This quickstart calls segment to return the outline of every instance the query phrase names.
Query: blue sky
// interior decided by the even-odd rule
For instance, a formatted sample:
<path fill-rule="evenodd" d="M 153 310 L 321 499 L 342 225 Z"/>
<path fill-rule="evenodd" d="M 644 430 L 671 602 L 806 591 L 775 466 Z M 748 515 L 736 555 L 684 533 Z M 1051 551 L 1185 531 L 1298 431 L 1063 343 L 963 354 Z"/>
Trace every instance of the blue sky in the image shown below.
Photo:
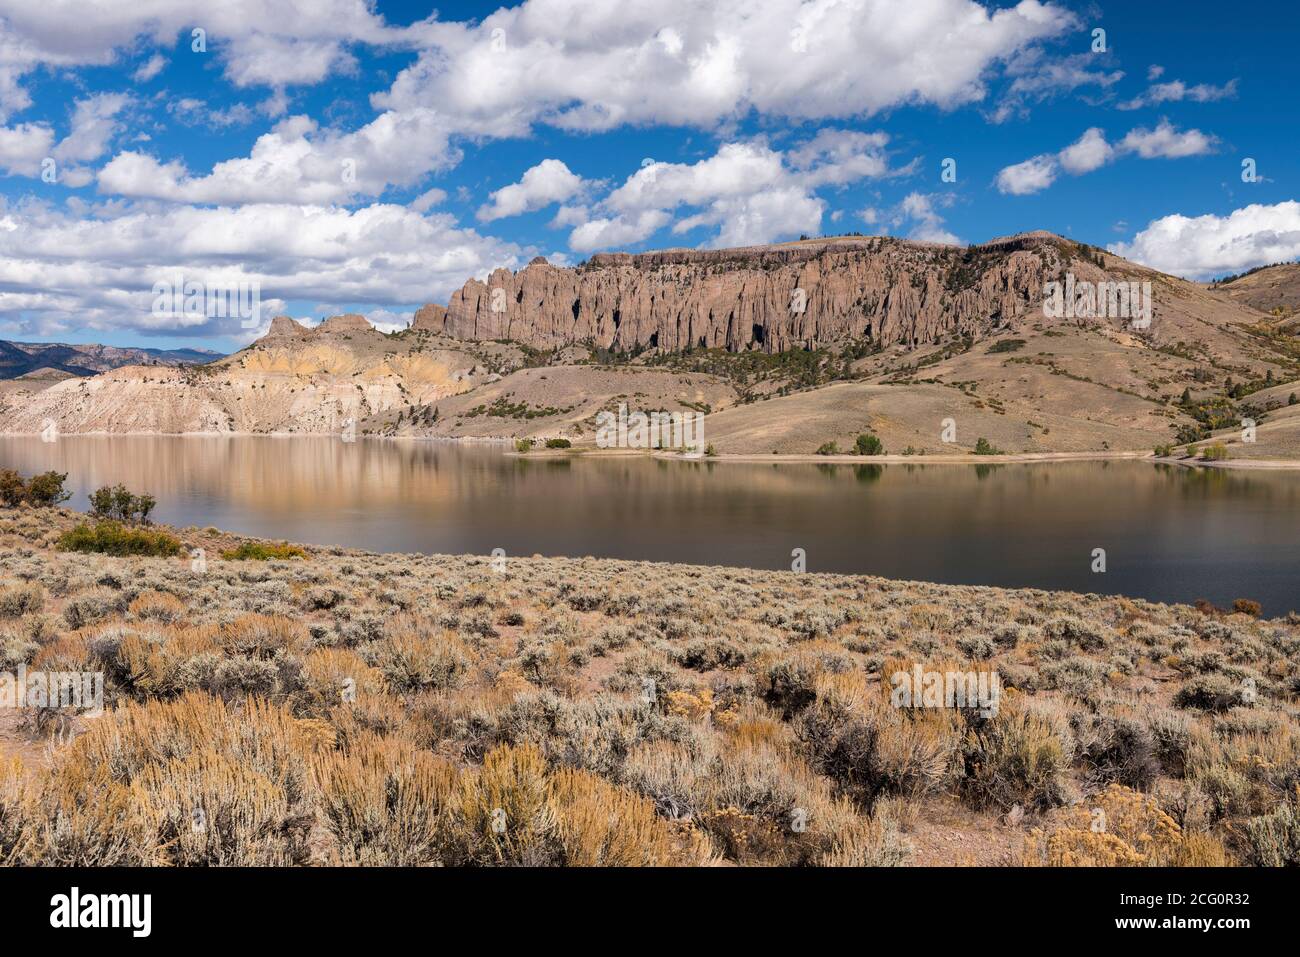
<path fill-rule="evenodd" d="M 501 265 L 517 269 L 535 255 L 570 264 L 598 251 L 736 245 L 852 231 L 967 244 L 1027 229 L 1049 229 L 1184 276 L 1206 278 L 1300 255 L 1292 7 L 1279 1 L 1229 16 L 1207 2 L 999 3 L 960 0 L 747 0 L 630 2 L 535 0 L 516 6 L 276 0 L 108 2 L 0 0 L 0 338 L 236 349 L 281 311 L 310 322 L 344 310 L 364 313 L 383 328 L 401 327 L 414 309 Z M 156 310 L 153 283 L 176 279 L 222 285 L 256 283 L 262 304 L 257 324 Z M 1244 159 L 1254 160 L 1254 182 L 1243 180 Z"/>

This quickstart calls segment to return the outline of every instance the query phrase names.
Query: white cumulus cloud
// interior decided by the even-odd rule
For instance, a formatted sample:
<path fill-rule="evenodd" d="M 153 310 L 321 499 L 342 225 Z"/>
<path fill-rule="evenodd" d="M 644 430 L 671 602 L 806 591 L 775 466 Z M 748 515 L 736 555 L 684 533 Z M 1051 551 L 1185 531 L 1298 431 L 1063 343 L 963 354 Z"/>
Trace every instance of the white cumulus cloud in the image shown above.
<path fill-rule="evenodd" d="M 546 159 L 526 171 L 519 182 L 501 188 L 489 194 L 491 202 L 480 207 L 476 218 L 486 222 L 537 210 L 556 203 L 562 203 L 579 194 L 584 189 L 584 180 L 572 172 L 564 162 L 556 159 Z"/>
<path fill-rule="evenodd" d="M 686 213 L 671 228 L 676 235 L 701 227 L 719 228 L 704 244 L 716 248 L 767 243 L 777 239 L 819 231 L 827 203 L 814 192 L 823 186 L 837 186 L 890 174 L 887 134 L 825 129 L 783 153 L 760 140 L 724 143 L 714 155 L 693 163 L 668 163 L 649 160 L 597 204 L 603 216 L 569 206 L 556 216 L 556 223 L 579 221 L 569 240 L 574 250 L 586 251 L 644 240 L 680 210 Z"/>
<path fill-rule="evenodd" d="M 1166 120 L 1162 120 L 1155 129 L 1135 128 L 1121 141 L 1120 149 L 1136 152 L 1143 159 L 1162 158 L 1180 158 L 1208 153 L 1213 150 L 1217 142 L 1216 138 L 1195 129 L 1180 132 Z"/>
<path fill-rule="evenodd" d="M 1116 144 L 1108 144 L 1103 130 L 1095 127 L 1088 130 L 1074 143 L 1055 154 L 1043 154 L 1001 170 L 996 179 L 997 188 L 1005 194 L 1024 195 L 1041 191 L 1053 183 L 1062 169 L 1074 176 L 1093 171 L 1126 154 L 1135 154 L 1143 159 L 1181 158 L 1213 152 L 1218 143 L 1217 137 L 1195 129 L 1180 131 L 1163 118 L 1155 129 L 1135 128 Z"/>
<path fill-rule="evenodd" d="M 122 128 L 116 117 L 126 106 L 130 99 L 125 93 L 101 93 L 79 100 L 75 104 L 69 133 L 58 145 L 52 154 L 56 160 L 70 162 L 88 162 L 98 159 L 107 150 L 110 140 Z"/>
<path fill-rule="evenodd" d="M 660 210 L 646 210 L 631 216 L 621 215 L 591 219 L 574 229 L 570 236 L 569 245 L 574 251 L 587 252 L 640 242 L 667 224 L 672 219 L 669 214 Z"/>
<path fill-rule="evenodd" d="M 1252 204 L 1224 216 L 1209 214 L 1192 217 L 1174 214 L 1152 221 L 1129 242 L 1116 243 L 1109 247 L 1112 252 L 1168 273 L 1195 279 L 1205 279 L 1268 264 L 1300 259 L 1300 202 L 1286 201 L 1271 205 Z"/>
<path fill-rule="evenodd" d="M 448 132 L 436 110 L 424 109 L 402 114 L 386 112 L 359 130 L 349 133 L 321 129 L 307 116 L 288 117 L 257 139 L 249 156 L 219 162 L 208 175 L 194 176 L 178 161 L 165 162 L 138 151 L 124 151 L 113 158 L 98 174 L 98 188 L 102 193 L 186 203 L 219 204 L 304 202 L 308 203 L 342 203 L 363 196 L 377 196 L 391 185 L 404 186 L 414 184 L 430 170 L 452 166 L 460 156 L 448 143 Z"/>
<path fill-rule="evenodd" d="M 1059 152 L 1059 160 L 1063 168 L 1073 175 L 1080 175 L 1095 170 L 1110 161 L 1114 153 L 1114 148 L 1106 141 L 1103 130 L 1095 127 L 1085 131 L 1079 140 Z"/>
<path fill-rule="evenodd" d="M 353 210 L 312 205 L 250 204 L 232 208 L 200 208 L 187 206 L 109 207 L 83 217 L 72 211 L 54 212 L 40 204 L 30 203 L 3 211 L 10 229 L 0 229 L 0 319 L 9 328 L 38 334 L 67 328 L 173 330 L 186 320 L 152 315 L 152 284 L 175 277 L 206 283 L 258 282 L 262 300 L 296 300 L 375 304 L 384 308 L 445 299 L 470 276 L 485 276 L 493 267 L 518 264 L 523 253 L 515 246 L 459 227 L 445 214 L 422 215 L 400 205 L 378 204 Z M 191 335 L 239 334 L 239 321 L 195 321 L 187 331 Z"/>
<path fill-rule="evenodd" d="M 388 25 L 367 0 L 313 0 L 309 3 L 290 0 L 145 0 L 141 2 L 105 2 L 101 0 L 3 0 L 0 4 L 0 120 L 30 104 L 30 96 L 21 84 L 25 76 L 38 68 L 112 64 L 122 52 L 135 51 L 141 44 L 172 50 L 183 40 L 178 56 L 212 56 L 222 64 L 225 77 L 237 86 L 283 86 L 314 83 L 354 65 L 350 50 L 355 44 L 413 46 L 420 42 L 424 23 L 399 28 Z M 141 83 L 155 77 L 166 64 L 157 53 L 135 71 Z M 206 52 L 192 51 L 192 30 L 205 30 Z"/>
<path fill-rule="evenodd" d="M 809 119 L 858 117 L 912 102 L 951 108 L 983 99 L 988 75 L 1012 55 L 1075 26 L 1076 18 L 1061 6 L 1032 0 L 994 11 L 972 0 L 821 0 L 812 4 L 794 0 L 662 0 L 653 4 L 612 4 L 596 0 L 528 0 L 516 7 L 499 9 L 476 23 L 437 23 L 425 30 L 429 45 L 386 93 L 373 98 L 377 106 L 401 110 L 435 102 L 464 129 L 483 135 L 522 135 L 536 122 L 577 130 L 605 130 L 626 124 L 713 125 L 753 110 L 768 115 Z"/>
<path fill-rule="evenodd" d="M 1054 182 L 1059 168 L 1056 158 L 1049 154 L 1043 154 L 1004 168 L 1000 171 L 995 181 L 1000 192 L 1013 195 L 1025 195 L 1043 190 Z"/>
<path fill-rule="evenodd" d="M 44 124 L 23 123 L 7 127 L 0 127 L 0 170 L 12 175 L 39 176 L 42 160 L 49 155 L 54 141 L 54 134 L 51 128 Z"/>

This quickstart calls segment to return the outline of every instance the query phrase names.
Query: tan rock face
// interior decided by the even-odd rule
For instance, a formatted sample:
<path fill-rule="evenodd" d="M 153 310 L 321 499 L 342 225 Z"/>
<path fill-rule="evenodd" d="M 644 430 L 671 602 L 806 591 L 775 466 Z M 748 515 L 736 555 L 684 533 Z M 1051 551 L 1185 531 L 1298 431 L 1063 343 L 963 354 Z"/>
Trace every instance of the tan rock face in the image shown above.
<path fill-rule="evenodd" d="M 342 334 L 375 333 L 382 335 L 364 316 L 357 314 L 345 314 L 327 318 L 315 327 L 304 326 L 289 316 L 281 315 L 273 318 L 267 332 L 260 341 L 275 340 L 309 340 L 322 336 Z"/>
<path fill-rule="evenodd" d="M 446 308 L 437 304 L 428 304 L 415 311 L 410 329 L 417 331 L 442 332 L 445 322 Z"/>
<path fill-rule="evenodd" d="M 305 338 L 311 331 L 290 317 L 285 315 L 281 315 L 273 318 L 264 339 L 280 339 L 284 338 L 297 339 Z"/>
<path fill-rule="evenodd" d="M 621 351 L 656 347 L 672 351 L 698 346 L 775 352 L 862 337 L 884 345 L 929 343 L 952 333 L 974 333 L 1012 325 L 1041 302 L 1044 282 L 1059 276 L 1063 253 L 1060 238 L 1037 233 L 965 249 L 882 238 L 710 251 L 674 250 L 641 254 L 599 254 L 579 268 L 559 268 L 538 259 L 517 273 L 497 269 L 485 283 L 473 279 L 453 296 L 444 314 L 429 306 L 416 315 L 421 327 L 469 340 L 511 339 L 542 349 L 582 342 Z"/>
<path fill-rule="evenodd" d="M 377 331 L 364 316 L 357 314 L 346 314 L 327 318 L 316 328 L 316 332 L 323 334 L 358 333 L 373 332 Z"/>

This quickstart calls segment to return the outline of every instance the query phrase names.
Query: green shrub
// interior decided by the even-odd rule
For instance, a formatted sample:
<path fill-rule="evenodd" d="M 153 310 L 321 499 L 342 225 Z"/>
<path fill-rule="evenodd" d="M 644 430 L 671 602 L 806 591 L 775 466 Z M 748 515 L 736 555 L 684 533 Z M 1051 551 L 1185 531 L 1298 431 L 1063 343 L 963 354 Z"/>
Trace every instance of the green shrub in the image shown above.
<path fill-rule="evenodd" d="M 1117 783 L 1128 788 L 1145 792 L 1153 786 L 1162 767 L 1151 732 L 1139 722 L 1118 716 L 1104 715 L 1088 715 L 1081 712 L 1074 716 L 1078 752 L 1075 756 L 1076 763 L 1085 769 L 1090 784 Z"/>
<path fill-rule="evenodd" d="M 1057 689 L 1085 701 L 1093 700 L 1102 687 L 1106 674 L 1106 666 L 1089 656 L 1071 656 L 1058 661 L 1043 664 L 1040 668 L 1040 673 L 1049 688 Z"/>
<path fill-rule="evenodd" d="M 547 449 L 567 449 L 571 447 L 571 441 L 566 438 L 549 438 L 544 442 Z"/>
<path fill-rule="evenodd" d="M 2 469 L 0 473 L 0 503 L 8 507 L 14 507 L 25 502 L 37 507 L 49 507 L 60 504 L 70 498 L 72 494 L 63 488 L 68 474 L 50 471 L 37 475 L 26 481 L 14 469 Z"/>
<path fill-rule="evenodd" d="M 1221 442 L 1217 442 L 1207 446 L 1202 450 L 1200 455 L 1202 460 L 1209 461 L 1220 461 L 1229 459 L 1229 453 L 1227 447 Z"/>
<path fill-rule="evenodd" d="M 884 449 L 883 444 L 879 438 L 873 434 L 868 433 L 858 435 L 855 444 L 856 454 L 864 456 L 872 456 L 884 454 Z"/>
<path fill-rule="evenodd" d="M 1154 455 L 1157 457 L 1171 457 L 1174 453 L 1174 445 L 1166 443 L 1155 446 L 1154 451 Z"/>
<path fill-rule="evenodd" d="M 1152 739 L 1155 756 L 1166 772 L 1173 776 L 1181 778 L 1186 776 L 1188 760 L 1193 744 L 1193 721 L 1187 715 L 1172 709 L 1161 707 L 1150 712 L 1147 728 Z"/>
<path fill-rule="evenodd" d="M 103 620 L 115 613 L 119 609 L 114 605 L 113 594 L 101 588 L 75 595 L 66 601 L 63 608 L 63 619 L 72 629 L 79 629 Z"/>
<path fill-rule="evenodd" d="M 1247 863 L 1253 866 L 1282 867 L 1300 867 L 1300 811 L 1295 803 L 1287 801 L 1270 814 L 1250 819 L 1246 823 Z"/>
<path fill-rule="evenodd" d="M 993 344 L 988 350 L 988 354 L 1008 353 L 1018 351 L 1026 345 L 1025 340 L 1021 339 L 1012 338 L 998 341 Z"/>
<path fill-rule="evenodd" d="M 92 526 L 84 522 L 60 536 L 57 547 L 64 551 L 89 552 L 120 556 L 141 556 L 170 557 L 179 554 L 182 548 L 180 541 L 165 532 L 126 528 L 119 521 L 103 520 Z"/>
<path fill-rule="evenodd" d="M 837 443 L 833 441 L 825 442 L 816 450 L 816 454 L 821 455 L 834 455 L 839 454 L 839 449 Z"/>
<path fill-rule="evenodd" d="M 35 476 L 27 483 L 27 500 L 34 505 L 44 507 L 54 506 L 68 500 L 71 496 L 70 492 L 65 491 L 64 484 L 67 478 L 67 473 L 59 473 L 52 470 Z"/>
<path fill-rule="evenodd" d="M 1067 729 L 1058 728 L 1045 716 L 1027 712 L 1023 706 L 1004 705 L 995 717 L 968 731 L 964 748 L 965 775 L 962 785 L 965 798 L 977 808 L 1009 808 L 1017 803 L 1036 809 L 1045 809 L 1065 803 L 1067 792 L 1067 775 L 1072 758 Z"/>
<path fill-rule="evenodd" d="M 274 559 L 282 560 L 306 558 L 307 554 L 305 550 L 298 546 L 285 543 L 269 543 L 244 541 L 237 548 L 221 551 L 221 558 L 228 560 L 257 560 L 262 561 Z"/>
<path fill-rule="evenodd" d="M 526 453 L 530 451 L 534 448 L 535 442 L 532 438 L 523 438 L 515 440 L 515 448 L 518 453 Z"/>
<path fill-rule="evenodd" d="M 148 494 L 134 495 L 124 485 L 120 484 L 114 487 L 101 487 L 89 495 L 92 516 L 103 519 L 114 519 L 127 522 L 136 521 L 148 523 L 149 516 L 156 504 L 154 497 Z"/>
<path fill-rule="evenodd" d="M 0 587 L 0 618 L 19 618 L 29 614 L 36 614 L 43 610 L 45 602 L 45 593 L 43 587 L 35 583 Z"/>
<path fill-rule="evenodd" d="M 986 438 L 980 437 L 977 441 L 974 451 L 975 455 L 1000 455 L 1005 453 L 993 446 Z"/>
<path fill-rule="evenodd" d="M 1178 707 L 1221 713 L 1225 712 L 1234 707 L 1245 705 L 1250 703 L 1243 687 L 1224 676 L 1212 674 L 1196 677 L 1184 684 L 1175 695 L 1174 704 Z"/>
<path fill-rule="evenodd" d="M 114 498 L 113 489 L 109 487 L 101 487 L 88 495 L 91 514 L 97 517 L 104 518 L 111 517 L 114 513 Z"/>
<path fill-rule="evenodd" d="M 948 782 L 961 741 L 955 722 L 932 715 L 921 721 L 894 708 L 872 706 L 833 694 L 804 711 L 796 722 L 796 736 L 808 752 L 813 768 L 833 779 L 842 791 L 865 809 L 873 808 L 879 798 L 891 794 L 913 799 L 942 790 Z"/>

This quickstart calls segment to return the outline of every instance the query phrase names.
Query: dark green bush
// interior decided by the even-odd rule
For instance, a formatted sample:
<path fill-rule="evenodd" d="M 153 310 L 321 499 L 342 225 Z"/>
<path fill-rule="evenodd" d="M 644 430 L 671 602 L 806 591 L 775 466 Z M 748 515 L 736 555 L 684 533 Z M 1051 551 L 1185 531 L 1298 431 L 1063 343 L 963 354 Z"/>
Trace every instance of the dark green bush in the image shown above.
<path fill-rule="evenodd" d="M 135 495 L 120 484 L 114 487 L 102 487 L 89 495 L 92 515 L 98 518 L 111 519 L 128 522 L 135 521 L 147 523 L 150 514 L 156 505 L 154 497 L 148 494 Z"/>
<path fill-rule="evenodd" d="M 72 494 L 63 488 L 68 474 L 50 471 L 37 475 L 26 481 L 15 470 L 4 469 L 0 471 L 0 503 L 8 507 L 14 507 L 24 502 L 39 507 L 49 507 L 60 504 L 70 498 Z"/>
<path fill-rule="evenodd" d="M 48 507 L 62 503 L 70 498 L 72 494 L 64 490 L 64 484 L 67 478 L 67 473 L 59 473 L 52 470 L 35 476 L 27 483 L 27 498 L 30 503 L 37 506 Z"/>
<path fill-rule="evenodd" d="M 997 341 L 988 349 L 988 354 L 1008 353 L 1017 351 L 1024 347 L 1026 341 L 1022 339 L 1011 338 Z"/>
<path fill-rule="evenodd" d="M 872 456 L 884 454 L 884 449 L 883 444 L 879 438 L 873 434 L 868 433 L 858 435 L 855 444 L 856 454 L 864 456 Z"/>
<path fill-rule="evenodd" d="M 567 449 L 571 447 L 571 441 L 566 438 L 548 438 L 545 443 L 546 448 L 551 449 Z"/>

